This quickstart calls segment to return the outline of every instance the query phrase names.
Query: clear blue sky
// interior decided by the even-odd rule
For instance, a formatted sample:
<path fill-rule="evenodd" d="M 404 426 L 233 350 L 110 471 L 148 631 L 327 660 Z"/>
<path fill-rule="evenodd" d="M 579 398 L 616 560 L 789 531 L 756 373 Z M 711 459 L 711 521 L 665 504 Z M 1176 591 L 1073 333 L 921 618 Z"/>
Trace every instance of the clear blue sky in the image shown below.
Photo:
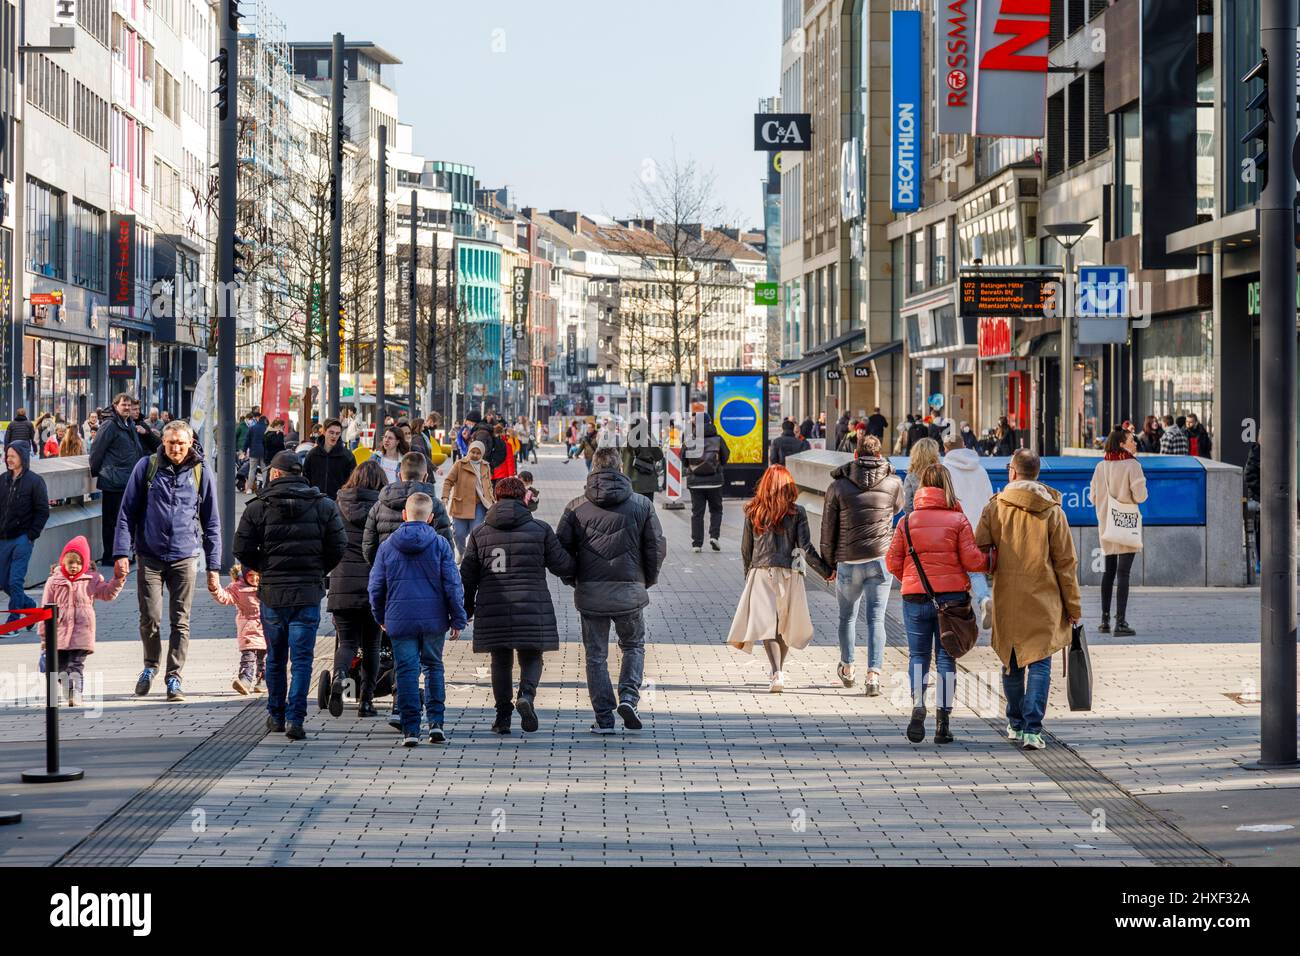
<path fill-rule="evenodd" d="M 752 118 L 759 98 L 779 93 L 779 0 L 367 0 L 262 0 L 286 23 L 289 40 L 320 41 L 342 31 L 348 40 L 373 40 L 404 62 L 394 68 L 402 121 L 414 124 L 416 151 L 426 157 L 474 164 L 484 186 L 511 185 L 518 204 L 617 215 L 632 212 L 633 188 L 646 159 L 670 156 L 675 141 L 678 154 L 716 173 L 717 199 L 741 225 L 761 225 L 761 157 L 752 150 Z"/>

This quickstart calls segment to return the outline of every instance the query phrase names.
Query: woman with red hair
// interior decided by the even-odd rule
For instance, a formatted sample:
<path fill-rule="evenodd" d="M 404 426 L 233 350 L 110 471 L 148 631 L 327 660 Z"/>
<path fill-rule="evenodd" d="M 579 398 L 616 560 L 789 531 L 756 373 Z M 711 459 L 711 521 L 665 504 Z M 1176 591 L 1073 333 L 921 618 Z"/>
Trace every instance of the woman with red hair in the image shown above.
<path fill-rule="evenodd" d="M 834 574 L 813 548 L 806 513 L 796 502 L 799 491 L 786 467 L 775 465 L 768 467 L 759 483 L 754 497 L 746 506 L 741 552 L 747 579 L 727 639 L 728 644 L 751 654 L 754 644 L 762 644 L 771 664 L 770 691 L 777 694 L 785 688 L 784 661 L 790 647 L 801 649 L 811 641 L 813 630 L 804 587 L 802 562 L 795 561 L 798 553 L 823 577 L 829 580 Z"/>

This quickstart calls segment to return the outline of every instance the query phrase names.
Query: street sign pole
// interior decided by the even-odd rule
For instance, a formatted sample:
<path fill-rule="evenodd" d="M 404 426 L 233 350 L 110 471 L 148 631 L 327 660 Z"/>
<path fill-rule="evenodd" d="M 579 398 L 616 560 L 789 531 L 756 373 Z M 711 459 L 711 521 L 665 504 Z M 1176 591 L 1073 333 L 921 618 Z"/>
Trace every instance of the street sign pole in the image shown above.
<path fill-rule="evenodd" d="M 1260 241 L 1260 455 L 1261 743 L 1259 769 L 1297 765 L 1297 611 L 1296 596 L 1297 402 L 1296 281 L 1294 218 L 1295 181 L 1284 163 L 1276 163 L 1258 201 Z M 1269 140 L 1281 149 L 1296 138 L 1296 46 L 1297 8 L 1294 0 L 1262 0 L 1260 36 L 1269 65 Z"/>
<path fill-rule="evenodd" d="M 237 5 L 235 0 L 222 0 L 220 11 L 220 51 L 225 79 L 219 94 L 225 109 L 219 109 L 218 144 L 218 196 L 217 277 L 219 292 L 217 299 L 218 360 L 216 373 L 218 414 L 217 439 L 218 512 L 221 517 L 222 570 L 228 570 L 234 564 L 233 541 L 235 528 L 236 412 L 236 335 L 238 298 L 234 289 L 236 230 L 239 66 Z"/>
<path fill-rule="evenodd" d="M 411 192 L 410 244 L 408 300 L 409 323 L 408 332 L 408 418 L 413 428 L 417 402 L 416 381 L 417 368 L 416 355 L 417 331 L 418 251 L 418 193 L 414 188 Z"/>
<path fill-rule="evenodd" d="M 376 324 L 376 349 L 375 353 L 376 385 L 376 427 L 382 427 L 386 397 L 386 357 L 385 353 L 386 343 L 386 245 L 387 203 L 386 198 L 388 178 L 387 161 L 387 125 L 379 125 L 378 130 L 378 226 Z M 359 392 L 357 398 L 357 412 L 361 411 Z"/>
<path fill-rule="evenodd" d="M 344 199 L 343 190 L 343 158 L 344 36 L 340 32 L 333 35 L 331 66 L 332 91 L 331 96 L 331 176 L 332 190 L 329 300 L 328 319 L 327 400 L 326 413 L 328 418 L 337 418 L 340 412 L 340 298 L 342 227 Z"/>

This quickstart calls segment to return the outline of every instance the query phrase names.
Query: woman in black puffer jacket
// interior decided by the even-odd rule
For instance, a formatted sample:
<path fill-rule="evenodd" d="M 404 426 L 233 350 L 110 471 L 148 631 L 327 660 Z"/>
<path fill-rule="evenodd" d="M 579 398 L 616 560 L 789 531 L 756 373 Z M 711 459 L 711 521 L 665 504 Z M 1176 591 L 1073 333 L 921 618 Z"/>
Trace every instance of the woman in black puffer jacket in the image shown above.
<path fill-rule="evenodd" d="M 387 480 L 381 467 L 373 457 L 364 462 L 354 470 L 337 494 L 336 505 L 342 517 L 348 540 L 347 548 L 342 559 L 330 573 L 327 608 L 333 615 L 337 636 L 329 710 L 335 718 L 342 714 L 344 684 L 352 661 L 359 646 L 362 654 L 362 678 L 358 694 L 358 717 L 376 717 L 373 701 L 374 684 L 380 659 L 380 630 L 372 614 L 367 591 L 370 568 L 362 553 L 362 541 L 367 518 Z"/>
<path fill-rule="evenodd" d="M 533 733 L 539 727 L 533 703 L 543 667 L 542 653 L 559 649 L 558 629 L 545 571 L 562 578 L 574 576 L 575 563 L 549 525 L 535 519 L 522 501 L 526 489 L 519 477 L 509 476 L 496 485 L 497 503 L 488 511 L 484 522 L 469 535 L 460 569 L 464 588 L 464 607 L 473 624 L 473 652 L 491 654 L 491 676 L 496 708 L 495 734 L 509 734 L 512 710 L 519 710 L 522 730 Z M 517 699 L 512 708 L 513 655 L 518 653 L 521 675 Z"/>

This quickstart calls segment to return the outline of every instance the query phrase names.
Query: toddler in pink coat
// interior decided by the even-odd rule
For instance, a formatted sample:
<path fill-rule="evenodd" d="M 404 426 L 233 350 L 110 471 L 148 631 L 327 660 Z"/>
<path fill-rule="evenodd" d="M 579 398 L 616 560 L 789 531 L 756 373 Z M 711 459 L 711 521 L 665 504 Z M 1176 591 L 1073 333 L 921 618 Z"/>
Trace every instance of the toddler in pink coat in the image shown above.
<path fill-rule="evenodd" d="M 221 604 L 236 607 L 237 642 L 240 653 L 239 671 L 231 686 L 240 694 L 265 693 L 264 669 L 266 646 L 260 614 L 260 602 L 258 596 L 260 573 L 250 569 L 245 571 L 238 564 L 231 569 L 231 584 L 211 591 L 213 598 Z"/>
<path fill-rule="evenodd" d="M 42 605 L 53 604 L 58 607 L 57 628 L 58 656 L 57 665 L 61 684 L 65 689 L 67 706 L 81 706 L 84 684 L 84 665 L 86 657 L 94 651 L 96 632 L 95 600 L 112 600 L 118 596 L 126 580 L 125 574 L 116 574 L 112 580 L 105 580 L 90 562 L 90 550 L 86 537 L 78 536 L 67 543 L 61 554 L 59 563 L 52 567 L 43 591 Z M 42 657 L 42 670 L 49 664 Z"/>

